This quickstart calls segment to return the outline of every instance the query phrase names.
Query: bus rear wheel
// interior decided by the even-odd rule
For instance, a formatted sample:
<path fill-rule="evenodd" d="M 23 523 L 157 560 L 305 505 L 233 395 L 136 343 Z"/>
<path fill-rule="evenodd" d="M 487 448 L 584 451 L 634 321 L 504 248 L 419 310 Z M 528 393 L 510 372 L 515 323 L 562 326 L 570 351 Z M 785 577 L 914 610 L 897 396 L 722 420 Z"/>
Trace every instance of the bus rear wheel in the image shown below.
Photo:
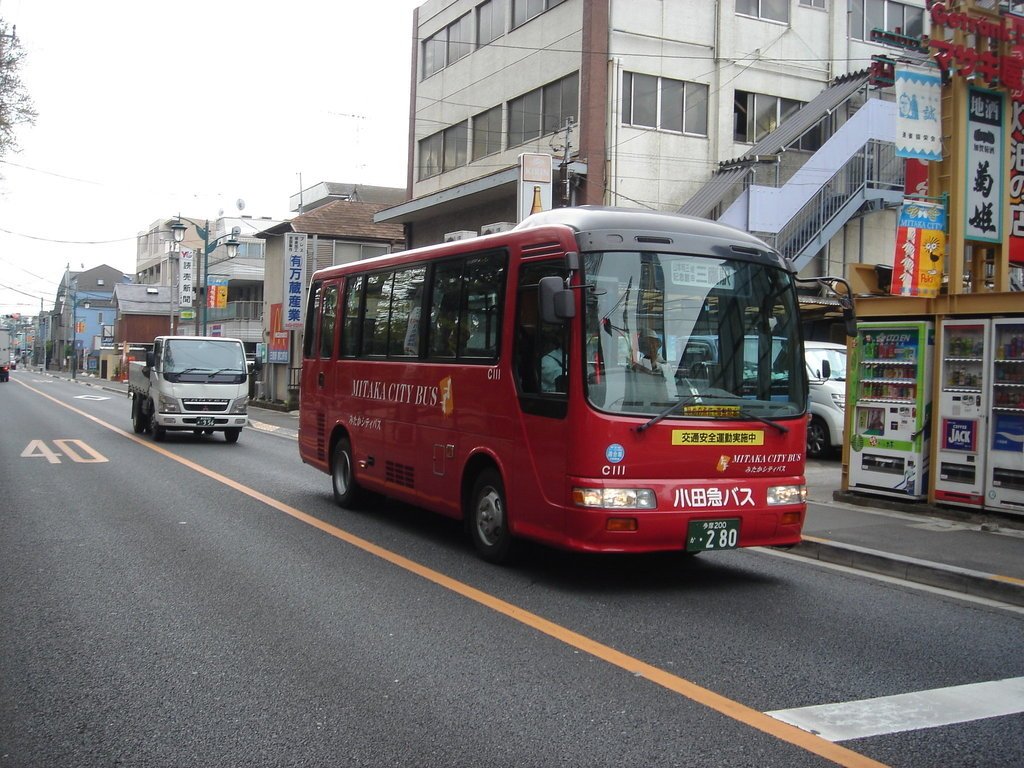
<path fill-rule="evenodd" d="M 338 440 L 334 450 L 331 471 L 334 500 L 338 506 L 345 508 L 353 508 L 358 504 L 362 496 L 362 490 L 355 479 L 351 445 L 347 437 L 343 437 Z"/>
<path fill-rule="evenodd" d="M 497 563 L 508 562 L 512 551 L 512 536 L 510 532 L 504 486 L 498 473 L 492 469 L 487 469 L 480 474 L 474 484 L 466 514 L 470 536 L 479 555 L 488 562 Z"/>

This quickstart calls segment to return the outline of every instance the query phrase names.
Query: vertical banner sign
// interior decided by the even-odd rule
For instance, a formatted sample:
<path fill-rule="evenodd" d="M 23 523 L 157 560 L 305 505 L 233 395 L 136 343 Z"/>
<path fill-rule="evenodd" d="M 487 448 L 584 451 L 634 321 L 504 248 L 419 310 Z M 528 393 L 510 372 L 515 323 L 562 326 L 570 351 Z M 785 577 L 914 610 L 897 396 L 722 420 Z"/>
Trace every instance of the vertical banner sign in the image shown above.
<path fill-rule="evenodd" d="M 269 330 L 268 363 L 285 364 L 289 363 L 289 332 L 282 328 L 283 304 L 279 303 L 270 304 L 270 325 Z"/>
<path fill-rule="evenodd" d="M 930 68 L 899 65 L 895 67 L 895 87 L 898 109 L 896 137 L 896 156 L 931 161 L 942 161 L 940 118 L 941 77 L 937 68 Z"/>
<path fill-rule="evenodd" d="M 222 309 L 227 307 L 228 278 L 223 276 L 208 275 L 207 279 L 206 308 Z"/>
<path fill-rule="evenodd" d="M 522 221 L 539 207 L 540 210 L 550 210 L 552 206 L 552 158 L 549 154 L 531 153 L 519 154 L 519 182 L 517 186 L 517 203 L 518 221 Z"/>
<path fill-rule="evenodd" d="M 305 280 L 307 244 L 307 235 L 300 233 L 285 233 L 284 271 L 284 320 L 282 326 L 284 330 L 301 330 L 303 325 L 302 303 Z"/>
<path fill-rule="evenodd" d="M 1012 103 L 1012 117 L 1010 143 L 1009 194 L 1010 218 L 1009 248 L 1008 255 L 1010 263 L 1024 267 L 1024 93 L 1014 92 Z"/>
<path fill-rule="evenodd" d="M 180 256 L 179 307 L 189 307 L 193 306 L 194 281 L 194 252 L 190 250 L 181 250 Z"/>
<path fill-rule="evenodd" d="M 944 266 L 946 218 L 945 207 L 938 203 L 912 201 L 903 204 L 899 217 L 891 289 L 892 295 L 926 297 L 934 297 L 939 295 Z"/>
<path fill-rule="evenodd" d="M 972 87 L 968 89 L 967 132 L 967 163 L 965 183 L 965 239 L 997 243 L 1002 243 L 1003 194 L 1006 180 L 1003 172 L 1004 142 L 1002 123 L 1004 99 L 1001 93 Z"/>

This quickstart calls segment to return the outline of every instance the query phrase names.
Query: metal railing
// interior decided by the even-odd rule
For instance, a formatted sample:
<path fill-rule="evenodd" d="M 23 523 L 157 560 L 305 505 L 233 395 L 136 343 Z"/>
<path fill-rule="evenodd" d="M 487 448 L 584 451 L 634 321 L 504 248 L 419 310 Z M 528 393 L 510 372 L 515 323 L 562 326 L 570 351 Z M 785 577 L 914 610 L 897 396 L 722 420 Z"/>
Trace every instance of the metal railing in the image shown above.
<path fill-rule="evenodd" d="M 871 140 L 853 155 L 814 195 L 778 233 L 760 233 L 761 237 L 774 246 L 785 256 L 794 259 L 823 231 L 842 208 L 855 197 L 870 189 L 894 191 L 904 189 L 904 162 L 896 156 L 894 143 Z"/>
<path fill-rule="evenodd" d="M 225 308 L 207 308 L 207 322 L 222 322 L 232 320 L 252 320 L 263 321 L 263 301 L 238 301 L 229 302 Z"/>

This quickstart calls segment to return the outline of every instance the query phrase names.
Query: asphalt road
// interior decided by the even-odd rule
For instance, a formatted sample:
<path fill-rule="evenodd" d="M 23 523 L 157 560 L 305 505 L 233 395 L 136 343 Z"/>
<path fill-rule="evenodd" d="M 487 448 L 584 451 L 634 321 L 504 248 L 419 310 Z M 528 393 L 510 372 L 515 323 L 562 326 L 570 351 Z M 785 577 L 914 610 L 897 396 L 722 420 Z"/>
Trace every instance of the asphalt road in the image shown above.
<path fill-rule="evenodd" d="M 720 553 L 683 562 L 677 557 L 591 557 L 529 547 L 515 567 L 496 568 L 477 559 L 457 523 L 387 501 L 357 513 L 333 507 L 329 478 L 301 464 L 294 443 L 271 432 L 247 429 L 236 446 L 212 438 L 172 437 L 162 444 L 132 434 L 126 398 L 19 370 L 0 389 L 0 483 L 3 507 L 0 530 L 0 766 L 816 766 L 820 765 L 1011 766 L 1024 765 L 1024 716 L 1018 712 L 936 726 L 933 722 L 832 741 L 798 730 L 768 712 L 1023 678 L 1024 613 L 835 569 L 761 550 Z M 891 723 L 903 722 L 908 705 L 892 703 Z"/>

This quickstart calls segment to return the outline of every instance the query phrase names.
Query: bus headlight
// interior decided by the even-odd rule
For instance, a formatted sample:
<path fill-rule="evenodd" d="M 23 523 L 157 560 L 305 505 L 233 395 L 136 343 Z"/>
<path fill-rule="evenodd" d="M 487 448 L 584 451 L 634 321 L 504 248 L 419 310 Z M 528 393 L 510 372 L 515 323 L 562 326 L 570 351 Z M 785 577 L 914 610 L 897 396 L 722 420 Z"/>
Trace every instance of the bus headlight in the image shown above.
<path fill-rule="evenodd" d="M 784 486 L 773 486 L 768 488 L 767 495 L 767 505 L 783 505 L 798 504 L 806 502 L 807 490 L 805 485 L 786 485 Z"/>
<path fill-rule="evenodd" d="M 656 497 L 653 490 L 641 488 L 591 488 L 573 487 L 572 492 L 572 497 L 575 504 L 582 507 L 608 509 L 656 509 Z"/>
<path fill-rule="evenodd" d="M 161 394 L 159 396 L 158 411 L 165 413 L 180 413 L 180 408 L 179 403 L 177 399 Z"/>

